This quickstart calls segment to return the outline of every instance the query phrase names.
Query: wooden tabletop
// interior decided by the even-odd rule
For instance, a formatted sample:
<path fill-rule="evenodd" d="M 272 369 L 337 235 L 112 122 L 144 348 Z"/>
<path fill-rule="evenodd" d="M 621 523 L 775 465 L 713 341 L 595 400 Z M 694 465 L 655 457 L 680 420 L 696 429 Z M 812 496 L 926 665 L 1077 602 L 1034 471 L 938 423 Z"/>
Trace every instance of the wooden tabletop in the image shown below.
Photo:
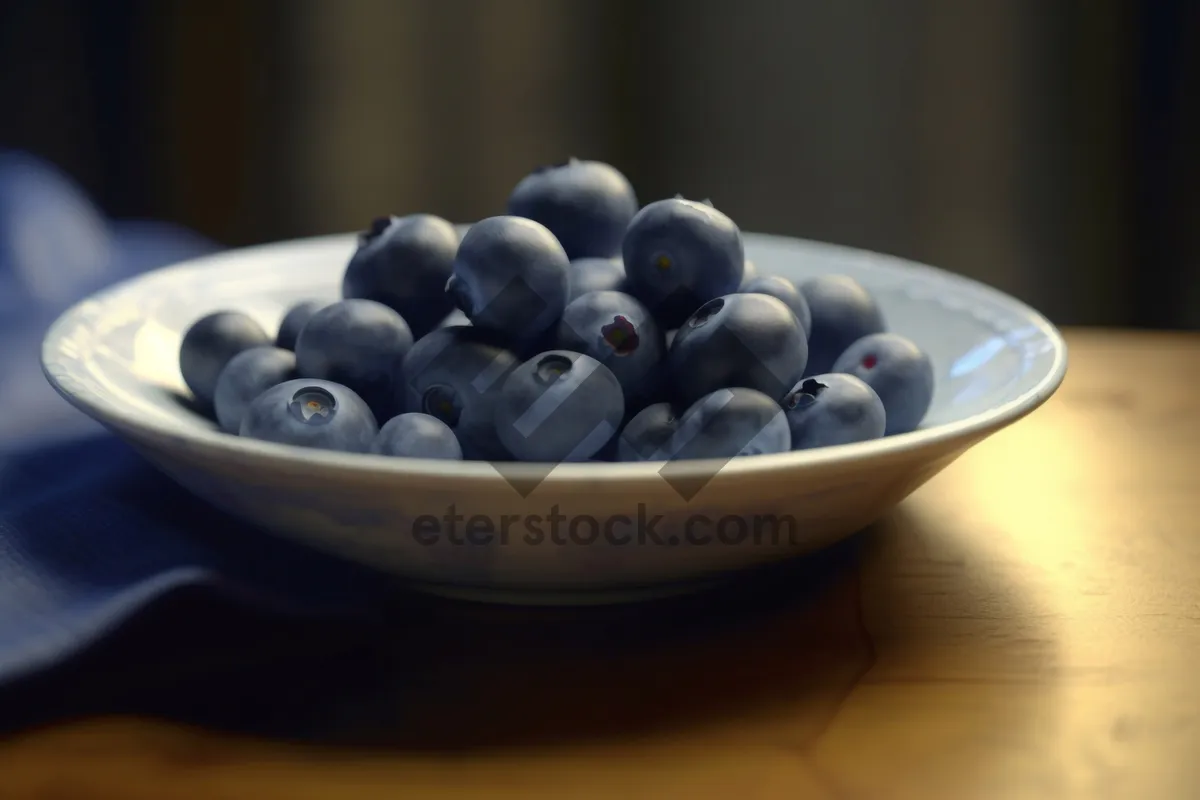
<path fill-rule="evenodd" d="M 787 568 L 722 592 L 630 610 L 520 611 L 429 602 L 394 651 L 390 681 L 366 683 L 306 734 L 319 743 L 292 743 L 143 718 L 96 718 L 29 731 L 0 744 L 0 797 L 151 800 L 447 798 L 954 798 L 1133 798 L 1151 800 L 1200 796 L 1200 347 L 1200 335 L 1070 331 L 1070 368 L 1064 387 L 1043 409 L 967 453 L 872 530 L 807 566 Z"/>

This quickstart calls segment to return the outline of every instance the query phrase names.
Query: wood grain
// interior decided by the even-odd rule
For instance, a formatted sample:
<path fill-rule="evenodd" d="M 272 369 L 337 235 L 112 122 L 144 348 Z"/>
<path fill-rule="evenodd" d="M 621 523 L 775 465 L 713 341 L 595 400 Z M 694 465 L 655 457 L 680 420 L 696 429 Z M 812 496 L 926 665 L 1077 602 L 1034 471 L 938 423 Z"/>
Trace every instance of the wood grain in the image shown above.
<path fill-rule="evenodd" d="M 756 579 L 752 587 L 630 611 L 530 612 L 433 603 L 397 650 L 394 681 L 364 688 L 325 717 L 325 743 L 291 744 L 139 718 L 96 718 L 32 731 L 0 743 L 0 797 L 95 800 L 381 798 L 914 798 L 1183 798 L 1200 784 L 1200 686 L 1194 665 L 1200 657 L 1200 481 L 1195 470 L 1200 449 L 1200 336 L 1071 331 L 1071 368 L 1064 388 L 1044 409 L 968 453 L 861 538 L 810 567 Z"/>

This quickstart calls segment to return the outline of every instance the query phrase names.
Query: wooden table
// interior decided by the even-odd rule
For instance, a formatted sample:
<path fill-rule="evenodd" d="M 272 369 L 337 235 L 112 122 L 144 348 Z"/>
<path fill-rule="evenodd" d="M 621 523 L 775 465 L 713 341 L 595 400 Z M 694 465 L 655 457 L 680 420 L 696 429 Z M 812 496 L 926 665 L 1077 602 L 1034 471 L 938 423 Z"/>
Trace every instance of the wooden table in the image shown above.
<path fill-rule="evenodd" d="M 643 609 L 570 615 L 432 604 L 395 669 L 405 698 L 376 689 L 342 707 L 338 730 L 359 729 L 363 744 L 288 744 L 133 718 L 101 718 L 29 732 L 0 746 L 0 797 L 246 800 L 329 798 L 801 798 L 1136 798 L 1148 800 L 1200 797 L 1200 482 L 1200 336 L 1071 331 L 1071 367 L 1064 388 L 1043 410 L 979 446 L 918 492 L 888 519 L 810 571 L 756 581 L 755 587 Z"/>

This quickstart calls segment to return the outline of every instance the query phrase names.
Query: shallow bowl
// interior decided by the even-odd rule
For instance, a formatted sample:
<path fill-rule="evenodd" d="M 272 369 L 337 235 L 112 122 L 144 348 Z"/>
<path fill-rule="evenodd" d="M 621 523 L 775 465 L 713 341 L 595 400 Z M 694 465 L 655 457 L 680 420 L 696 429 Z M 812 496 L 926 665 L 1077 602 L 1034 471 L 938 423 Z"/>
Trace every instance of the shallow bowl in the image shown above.
<path fill-rule="evenodd" d="M 300 449 L 230 436 L 190 409 L 177 361 L 181 336 L 191 322 L 212 310 L 243 309 L 274 331 L 288 305 L 305 298 L 335 300 L 355 237 L 340 235 L 231 251 L 161 269 L 107 289 L 67 311 L 47 332 L 42 351 L 43 370 L 56 389 L 73 405 L 110 428 L 176 481 L 205 500 L 276 534 L 392 573 L 428 591 L 494 601 L 562 603 L 620 601 L 687 589 L 739 570 L 812 551 L 849 536 L 879 518 L 977 442 L 1039 408 L 1061 384 L 1067 365 L 1066 347 L 1058 331 L 1036 311 L 995 289 L 934 268 L 851 248 L 763 235 L 746 236 L 747 255 L 762 271 L 798 280 L 830 272 L 853 276 L 873 291 L 891 329 L 909 337 L 931 354 L 937 384 L 932 408 L 918 431 L 881 440 L 803 452 L 711 462 L 521 465 L 400 459 Z"/>

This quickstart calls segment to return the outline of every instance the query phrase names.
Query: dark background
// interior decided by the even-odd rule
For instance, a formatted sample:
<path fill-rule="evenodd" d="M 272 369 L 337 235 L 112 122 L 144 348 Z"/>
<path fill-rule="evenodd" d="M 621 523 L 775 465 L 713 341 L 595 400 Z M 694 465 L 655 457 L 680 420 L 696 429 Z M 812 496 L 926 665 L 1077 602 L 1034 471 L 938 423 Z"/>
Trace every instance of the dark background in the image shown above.
<path fill-rule="evenodd" d="M 1059 323 L 1200 328 L 1200 1 L 1173 0 L 361 0 L 0 0 L 0 146 L 28 149 L 72 172 L 110 215 L 178 221 L 231 246 L 362 227 L 377 214 L 427 210 L 459 221 L 499 213 L 510 188 L 530 167 L 570 155 L 610 160 L 629 174 L 644 201 L 676 193 L 711 198 L 745 229 L 831 240 L 924 260 L 983 280 L 1026 299 Z"/>

